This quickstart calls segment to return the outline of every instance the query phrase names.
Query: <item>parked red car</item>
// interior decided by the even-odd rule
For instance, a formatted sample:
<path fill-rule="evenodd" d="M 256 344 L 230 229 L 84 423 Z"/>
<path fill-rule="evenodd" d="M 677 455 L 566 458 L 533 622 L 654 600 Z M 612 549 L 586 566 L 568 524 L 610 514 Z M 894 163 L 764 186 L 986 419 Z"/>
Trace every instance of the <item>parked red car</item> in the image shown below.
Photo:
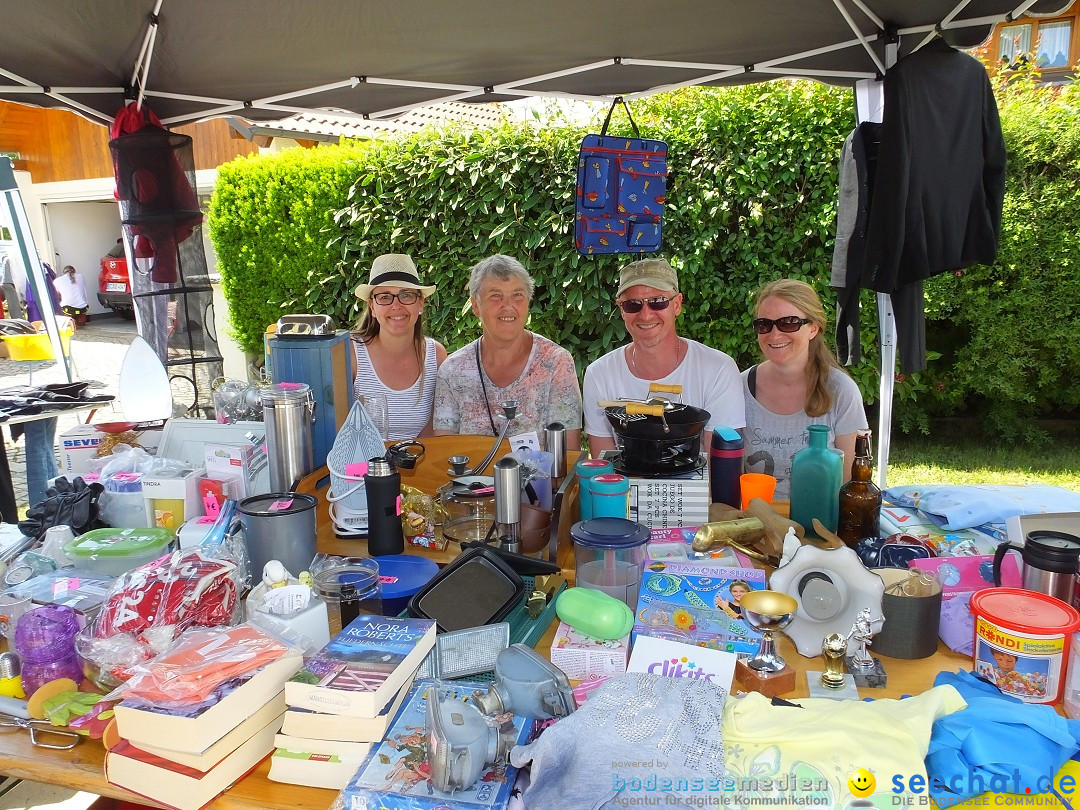
<path fill-rule="evenodd" d="M 101 267 L 99 277 L 99 289 L 97 297 L 100 304 L 109 308 L 114 312 L 126 318 L 134 318 L 132 293 L 127 262 L 122 241 L 118 240 L 116 245 L 101 260 Z"/>

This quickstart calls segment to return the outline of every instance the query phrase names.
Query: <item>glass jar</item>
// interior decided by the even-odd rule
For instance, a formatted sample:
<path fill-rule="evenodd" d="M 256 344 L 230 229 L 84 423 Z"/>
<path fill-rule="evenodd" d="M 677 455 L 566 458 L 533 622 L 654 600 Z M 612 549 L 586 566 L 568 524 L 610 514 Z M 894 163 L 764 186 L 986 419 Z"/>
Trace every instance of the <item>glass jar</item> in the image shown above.
<path fill-rule="evenodd" d="M 314 587 L 319 596 L 326 602 L 330 635 L 331 639 L 363 612 L 382 616 L 383 608 L 381 593 L 379 567 L 375 560 L 364 558 L 348 557 L 314 574 Z"/>

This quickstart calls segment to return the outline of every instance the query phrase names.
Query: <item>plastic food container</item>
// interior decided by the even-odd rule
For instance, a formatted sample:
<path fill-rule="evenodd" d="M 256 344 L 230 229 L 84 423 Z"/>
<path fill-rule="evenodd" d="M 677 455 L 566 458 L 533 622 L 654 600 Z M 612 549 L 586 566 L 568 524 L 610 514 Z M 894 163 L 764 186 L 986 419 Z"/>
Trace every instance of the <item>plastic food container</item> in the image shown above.
<path fill-rule="evenodd" d="M 39 334 L 7 335 L 2 337 L 3 343 L 7 346 L 11 359 L 15 361 L 36 361 L 55 360 L 55 355 L 48 334 L 40 333 Z M 65 353 L 70 351 L 69 346 L 74 331 L 64 328 L 60 333 L 61 344 Z"/>
<path fill-rule="evenodd" d="M 1080 627 L 1080 611 L 1057 599 L 1037 592 L 1010 588 L 990 588 L 975 593 L 971 599 L 971 610 L 975 618 L 974 670 L 979 674 L 996 684 L 1000 690 L 1027 703 L 1052 704 L 1061 700 L 1066 680 L 1066 669 L 1072 636 Z"/>
<path fill-rule="evenodd" d="M 576 571 L 576 585 L 602 591 L 625 603 L 632 612 L 636 609 L 638 594 L 650 533 L 648 527 L 626 519 L 613 517 L 602 517 L 573 524 L 570 531 L 574 544 Z"/>
<path fill-rule="evenodd" d="M 174 535 L 172 531 L 160 528 L 130 528 L 126 529 L 107 528 L 92 530 L 69 542 L 63 548 L 77 567 L 111 576 L 118 576 L 164 555 L 168 550 Z"/>

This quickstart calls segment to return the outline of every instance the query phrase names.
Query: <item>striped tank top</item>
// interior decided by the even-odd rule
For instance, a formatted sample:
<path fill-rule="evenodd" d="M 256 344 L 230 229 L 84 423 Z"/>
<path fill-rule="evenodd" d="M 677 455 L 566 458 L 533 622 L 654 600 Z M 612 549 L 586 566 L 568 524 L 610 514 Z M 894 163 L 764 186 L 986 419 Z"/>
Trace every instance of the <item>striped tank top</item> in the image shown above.
<path fill-rule="evenodd" d="M 395 441 L 415 439 L 431 419 L 437 371 L 435 340 L 425 336 L 424 383 L 422 396 L 418 396 L 420 380 L 415 381 L 409 388 L 402 390 L 391 389 L 378 377 L 372 365 L 366 344 L 356 339 L 352 341 L 355 350 L 356 364 L 356 375 L 354 383 L 354 394 L 357 398 L 365 393 L 380 394 L 385 397 L 388 405 L 390 427 L 388 439 Z"/>

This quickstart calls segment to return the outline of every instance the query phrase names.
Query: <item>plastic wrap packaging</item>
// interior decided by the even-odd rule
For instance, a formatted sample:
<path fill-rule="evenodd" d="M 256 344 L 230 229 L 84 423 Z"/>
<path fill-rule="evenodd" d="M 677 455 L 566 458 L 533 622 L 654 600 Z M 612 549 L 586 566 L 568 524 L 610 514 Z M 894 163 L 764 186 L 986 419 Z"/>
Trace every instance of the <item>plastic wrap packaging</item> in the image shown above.
<path fill-rule="evenodd" d="M 243 607 L 239 596 L 244 586 L 245 558 L 241 543 L 232 538 L 218 545 L 197 547 L 174 552 L 133 570 L 118 578 L 95 620 L 77 639 L 78 649 L 88 676 L 101 685 L 113 686 L 128 679 L 132 667 L 159 654 L 168 648 L 174 639 L 190 628 L 210 628 L 236 625 L 242 620 Z"/>
<path fill-rule="evenodd" d="M 107 701 L 123 699 L 127 705 L 141 705 L 160 708 L 191 708 L 217 699 L 221 688 L 247 677 L 256 670 L 296 649 L 288 641 L 263 628 L 246 623 L 226 628 L 193 628 L 186 631 L 161 655 L 132 667 L 127 681 L 106 696 Z"/>

